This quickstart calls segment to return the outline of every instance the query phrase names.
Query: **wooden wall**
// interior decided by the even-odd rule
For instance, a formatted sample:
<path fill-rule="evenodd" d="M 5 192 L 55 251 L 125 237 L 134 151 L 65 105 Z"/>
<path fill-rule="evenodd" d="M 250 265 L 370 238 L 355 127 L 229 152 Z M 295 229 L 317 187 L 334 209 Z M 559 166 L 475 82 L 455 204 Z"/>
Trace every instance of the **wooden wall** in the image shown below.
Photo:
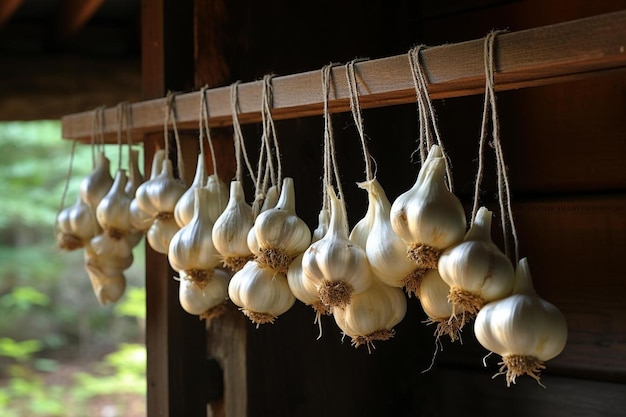
<path fill-rule="evenodd" d="M 564 311 L 570 331 L 567 349 L 550 363 L 542 378 L 547 390 L 526 377 L 509 389 L 502 378 L 490 379 L 498 367 L 493 357 L 484 369 L 482 359 L 487 352 L 477 344 L 470 328 L 464 332 L 463 344 L 445 342 L 431 370 L 427 372 L 436 345 L 417 299 L 409 299 L 409 307 L 392 340 L 378 343 L 370 355 L 365 348 L 353 349 L 330 318 L 323 318 L 324 336 L 319 341 L 311 310 L 299 302 L 273 324 L 256 328 L 236 311 L 208 326 L 208 354 L 222 367 L 213 383 L 205 377 L 179 375 L 176 380 L 193 391 L 199 382 L 208 384 L 213 415 L 242 416 L 449 416 L 457 414 L 488 416 L 622 416 L 626 403 L 626 308 L 621 296 L 626 290 L 626 267 L 621 258 L 626 254 L 626 75 L 615 73 L 577 82 L 498 93 L 503 145 L 510 172 L 516 222 L 523 256 L 528 256 L 538 293 Z M 430 45 L 480 38 L 494 28 L 518 30 L 626 8 L 626 1 L 506 1 L 375 1 L 369 2 L 321 0 L 304 4 L 280 0 L 260 2 L 215 0 L 195 3 L 194 85 L 225 86 L 236 80 L 250 81 L 271 72 L 280 75 L 319 68 L 330 62 L 346 62 L 357 57 L 379 57 L 403 53 L 420 42 Z M 377 163 L 379 179 L 391 200 L 412 185 L 418 169 L 409 159 L 418 139 L 416 105 L 402 105 L 363 112 L 371 152 Z M 298 214 L 314 228 L 320 204 L 322 118 L 312 117 L 276 123 L 286 175 L 295 179 Z M 474 96 L 435 102 L 440 130 L 453 164 L 455 187 L 464 202 L 471 206 L 483 96 Z M 366 207 L 366 194 L 353 185 L 364 177 L 357 134 L 349 114 L 338 114 L 333 119 L 351 226 L 364 215 Z M 218 162 L 224 181 L 232 179 L 233 165 L 229 128 L 214 132 L 221 158 Z M 489 173 L 484 180 L 483 204 L 496 211 L 494 177 Z M 260 126 L 245 126 L 244 134 L 251 150 L 258 145 Z M 164 276 L 163 263 L 154 263 L 153 272 Z M 494 238 L 498 240 L 501 232 L 494 228 Z M 185 354 L 185 342 L 177 346 Z"/>

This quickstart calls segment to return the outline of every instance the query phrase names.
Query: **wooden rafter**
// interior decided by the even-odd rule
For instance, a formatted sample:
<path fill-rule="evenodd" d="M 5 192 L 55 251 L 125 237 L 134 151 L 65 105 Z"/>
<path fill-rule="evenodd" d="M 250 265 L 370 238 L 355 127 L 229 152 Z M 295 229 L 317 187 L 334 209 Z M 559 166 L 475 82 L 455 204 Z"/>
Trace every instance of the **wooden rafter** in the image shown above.
<path fill-rule="evenodd" d="M 495 47 L 497 73 L 495 77 L 496 89 L 503 90 L 549 84 L 588 77 L 603 71 L 626 69 L 626 10 L 559 24 L 499 35 Z M 484 87 L 483 39 L 428 48 L 422 52 L 423 65 L 429 78 L 431 97 L 436 99 L 481 93 Z M 366 108 L 379 107 L 414 102 L 415 94 L 409 64 L 406 54 L 358 63 L 357 70 L 361 78 L 360 90 L 361 107 Z M 320 74 L 319 70 L 273 78 L 273 115 L 277 120 L 322 114 L 323 107 Z M 133 131 L 138 139 L 144 134 L 162 129 L 165 105 L 165 99 L 161 98 L 132 104 Z M 242 83 L 239 88 L 240 120 L 243 124 L 261 121 L 260 113 L 262 81 Z M 207 91 L 211 126 L 231 124 L 230 87 L 221 87 Z M 92 111 L 65 116 L 62 120 L 63 138 L 88 141 L 92 133 Z M 176 101 L 179 128 L 196 129 L 198 122 L 199 91 L 177 95 Z M 333 68 L 335 86 L 329 105 L 333 112 L 349 111 L 349 93 L 343 66 Z M 112 140 L 117 129 L 116 109 L 108 109 L 105 113 L 105 135 Z"/>
<path fill-rule="evenodd" d="M 63 0 L 60 6 L 60 11 L 57 26 L 57 33 L 60 38 L 66 38 L 78 33 L 104 3 L 104 0 Z"/>
<path fill-rule="evenodd" d="M 0 29 L 7 23 L 23 2 L 23 0 L 5 0 L 0 3 Z"/>

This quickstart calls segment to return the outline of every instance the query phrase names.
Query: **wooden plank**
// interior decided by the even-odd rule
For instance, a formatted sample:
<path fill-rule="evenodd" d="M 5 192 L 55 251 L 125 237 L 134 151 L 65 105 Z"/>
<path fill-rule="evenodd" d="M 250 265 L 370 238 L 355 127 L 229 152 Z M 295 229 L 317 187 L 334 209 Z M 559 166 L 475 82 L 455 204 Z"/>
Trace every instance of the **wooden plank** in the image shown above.
<path fill-rule="evenodd" d="M 77 34 L 92 17 L 103 4 L 105 0 L 63 0 L 60 5 L 59 17 L 56 24 L 56 29 L 57 35 L 61 38 L 67 38 Z"/>
<path fill-rule="evenodd" d="M 500 35 L 496 43 L 497 89 L 503 90 L 548 84 L 586 77 L 606 71 L 626 68 L 626 10 L 559 24 Z M 483 43 L 483 39 L 429 48 L 423 52 L 423 62 L 431 84 L 430 89 L 433 99 L 475 94 L 483 91 L 484 75 L 482 52 Z M 361 79 L 361 105 L 364 109 L 412 102 L 416 99 L 406 54 L 362 62 L 357 66 Z M 281 119 L 317 115 L 322 113 L 322 94 L 320 86 L 320 71 L 317 70 L 274 78 L 274 118 Z M 165 102 L 162 98 L 133 104 L 134 130 L 137 134 L 161 129 Z M 240 85 L 241 123 L 258 123 L 262 82 L 254 81 Z M 230 123 L 229 87 L 221 87 L 208 91 L 211 125 L 216 126 Z M 90 138 L 91 112 L 66 115 L 63 120 L 63 138 L 83 140 Z M 192 129 L 196 127 L 199 102 L 198 91 L 177 96 L 180 127 Z M 330 103 L 331 111 L 338 112 L 349 110 L 348 90 L 343 67 L 339 65 L 333 71 L 336 83 L 333 97 Z M 105 129 L 112 139 L 117 128 L 114 109 L 109 109 L 106 118 L 112 122 Z"/>

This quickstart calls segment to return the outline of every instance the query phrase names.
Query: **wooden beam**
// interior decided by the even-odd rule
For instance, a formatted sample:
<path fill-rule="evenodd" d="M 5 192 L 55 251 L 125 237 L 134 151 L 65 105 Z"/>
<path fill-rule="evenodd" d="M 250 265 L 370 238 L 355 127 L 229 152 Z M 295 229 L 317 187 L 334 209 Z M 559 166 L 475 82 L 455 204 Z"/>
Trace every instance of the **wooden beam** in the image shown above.
<path fill-rule="evenodd" d="M 62 39 L 70 37 L 78 33 L 93 16 L 102 5 L 105 0 L 64 0 L 60 6 L 60 10 L 56 28 L 57 36 Z"/>
<path fill-rule="evenodd" d="M 23 0 L 4 0 L 0 5 L 0 29 L 7 23 L 23 2 Z"/>
<path fill-rule="evenodd" d="M 588 77 L 606 71 L 626 69 L 626 10 L 613 13 L 498 36 L 495 47 L 497 73 L 495 79 L 498 91 L 549 84 Z M 422 52 L 423 64 L 429 78 L 431 97 L 435 99 L 476 94 L 484 90 L 483 39 L 429 48 Z M 407 55 L 402 55 L 360 62 L 357 69 L 361 79 L 360 88 L 362 108 L 380 107 L 413 102 L 415 94 Z M 323 109 L 320 70 L 278 77 L 273 79 L 274 103 L 273 115 L 277 119 L 287 119 L 321 114 Z M 162 129 L 166 99 L 160 98 L 133 104 L 134 131 L 137 135 Z M 241 123 L 260 122 L 260 111 L 262 81 L 242 83 L 239 88 L 240 118 Z M 210 121 L 212 126 L 223 126 L 231 123 L 229 86 L 208 90 Z M 88 141 L 91 134 L 91 111 L 62 117 L 63 138 Z M 180 128 L 196 129 L 200 93 L 192 92 L 177 96 L 178 123 Z M 335 84 L 329 104 L 332 112 L 349 111 L 349 94 L 343 65 L 333 68 Z M 107 109 L 105 134 L 114 141 L 117 125 L 115 109 Z"/>

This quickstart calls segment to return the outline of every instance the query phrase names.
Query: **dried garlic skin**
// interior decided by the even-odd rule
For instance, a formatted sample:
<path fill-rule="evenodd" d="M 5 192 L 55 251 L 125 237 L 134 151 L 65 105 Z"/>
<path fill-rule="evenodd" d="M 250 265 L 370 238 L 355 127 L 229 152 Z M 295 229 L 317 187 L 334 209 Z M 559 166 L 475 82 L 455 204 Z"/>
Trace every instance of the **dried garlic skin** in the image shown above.
<path fill-rule="evenodd" d="M 491 229 L 492 213 L 482 206 L 477 212 L 475 220 L 463 241 L 443 252 L 439 260 L 438 267 L 441 278 L 451 287 L 450 298 L 453 302 L 455 294 L 469 302 L 463 307 L 471 314 L 476 314 L 485 303 L 506 297 L 512 292 L 514 280 L 514 270 L 509 258 L 491 241 Z"/>
<path fill-rule="evenodd" d="M 235 268 L 234 260 L 239 259 L 250 259 L 252 256 L 252 252 L 249 248 L 247 242 L 247 236 L 254 223 L 254 219 L 252 207 L 246 203 L 244 191 L 242 183 L 238 181 L 232 181 L 230 185 L 230 194 L 228 202 L 224 210 L 214 223 L 212 231 L 212 237 L 214 245 L 224 259 L 224 263 L 232 269 L 237 270 L 241 268 Z"/>
<path fill-rule="evenodd" d="M 174 216 L 177 224 L 181 228 L 190 222 L 194 214 L 194 206 L 195 194 L 194 192 L 195 188 L 203 187 L 206 175 L 204 158 L 202 154 L 198 154 L 197 163 L 194 178 L 190 186 L 177 201 L 174 211 Z"/>
<path fill-rule="evenodd" d="M 209 310 L 219 305 L 228 299 L 228 286 L 230 279 L 230 273 L 216 268 L 203 287 L 199 287 L 182 272 L 180 276 L 179 299 L 182 308 L 188 313 L 194 315 L 201 316 Z"/>
<path fill-rule="evenodd" d="M 262 266 L 271 268 L 285 274 L 293 258 L 302 253 L 309 247 L 311 240 L 311 232 L 307 224 L 297 216 L 295 209 L 295 193 L 293 179 L 286 176 L 283 181 L 283 185 L 279 199 L 275 207 L 261 212 L 256 218 L 253 226 L 248 233 L 247 240 L 248 247 Z"/>
<path fill-rule="evenodd" d="M 66 250 L 73 250 L 81 248 L 93 237 L 102 231 L 98 223 L 94 212 L 79 196 L 73 205 L 65 208 L 57 215 L 55 223 L 57 234 L 57 241 L 59 248 Z"/>
<path fill-rule="evenodd" d="M 168 253 L 168 259 L 171 266 L 177 272 L 185 271 L 189 276 L 191 270 L 200 270 L 211 271 L 221 263 L 220 255 L 213 243 L 212 235 L 213 223 L 209 216 L 209 212 L 207 208 L 210 203 L 210 192 L 205 188 L 197 186 L 194 190 L 194 215 L 188 223 L 175 233 L 170 242 Z"/>
<path fill-rule="evenodd" d="M 208 176 L 205 188 L 209 191 L 210 199 L 209 197 L 210 204 L 208 205 L 209 217 L 214 224 L 225 209 L 229 201 L 229 190 L 227 186 L 217 175 L 213 174 Z"/>
<path fill-rule="evenodd" d="M 352 295 L 365 291 L 373 281 L 373 274 L 370 268 L 365 251 L 359 246 L 348 239 L 348 229 L 345 209 L 342 202 L 337 198 L 333 190 L 330 190 L 331 214 L 330 226 L 325 236 L 321 239 L 311 244 L 304 254 L 302 264 L 305 279 L 311 280 L 313 285 L 317 288 L 321 299 L 324 304 L 333 307 L 345 306 L 349 304 Z"/>
<path fill-rule="evenodd" d="M 391 207 L 390 219 L 394 232 L 407 244 L 408 254 L 420 267 L 433 269 L 437 267 L 437 258 L 440 252 L 458 242 L 462 239 L 467 227 L 465 212 L 459 199 L 447 189 L 445 181 L 445 162 L 442 156 L 433 156 L 441 152 L 437 145 L 433 145 L 413 187 L 396 198 Z"/>
<path fill-rule="evenodd" d="M 113 183 L 113 179 L 110 173 L 110 162 L 103 152 L 99 152 L 96 157 L 95 167 L 91 173 L 81 181 L 80 188 L 80 195 L 83 201 L 91 207 L 95 211 L 102 198 L 108 193 Z"/>
<path fill-rule="evenodd" d="M 296 301 L 290 289 L 285 275 L 267 268 L 262 268 L 255 260 L 245 263 L 242 269 L 236 272 L 231 279 L 228 289 L 229 298 L 257 325 L 268 323 L 273 323 L 276 318 L 290 309 Z"/>
<path fill-rule="evenodd" d="M 502 356 L 507 370 L 507 384 L 515 383 L 515 377 L 527 374 L 539 381 L 539 372 L 544 368 L 543 363 L 559 355 L 565 347 L 568 335 L 567 324 L 564 316 L 557 307 L 538 296 L 534 289 L 527 259 L 522 257 L 516 269 L 515 284 L 512 295 L 485 305 L 477 315 L 474 327 L 476 338 L 483 347 Z"/>

